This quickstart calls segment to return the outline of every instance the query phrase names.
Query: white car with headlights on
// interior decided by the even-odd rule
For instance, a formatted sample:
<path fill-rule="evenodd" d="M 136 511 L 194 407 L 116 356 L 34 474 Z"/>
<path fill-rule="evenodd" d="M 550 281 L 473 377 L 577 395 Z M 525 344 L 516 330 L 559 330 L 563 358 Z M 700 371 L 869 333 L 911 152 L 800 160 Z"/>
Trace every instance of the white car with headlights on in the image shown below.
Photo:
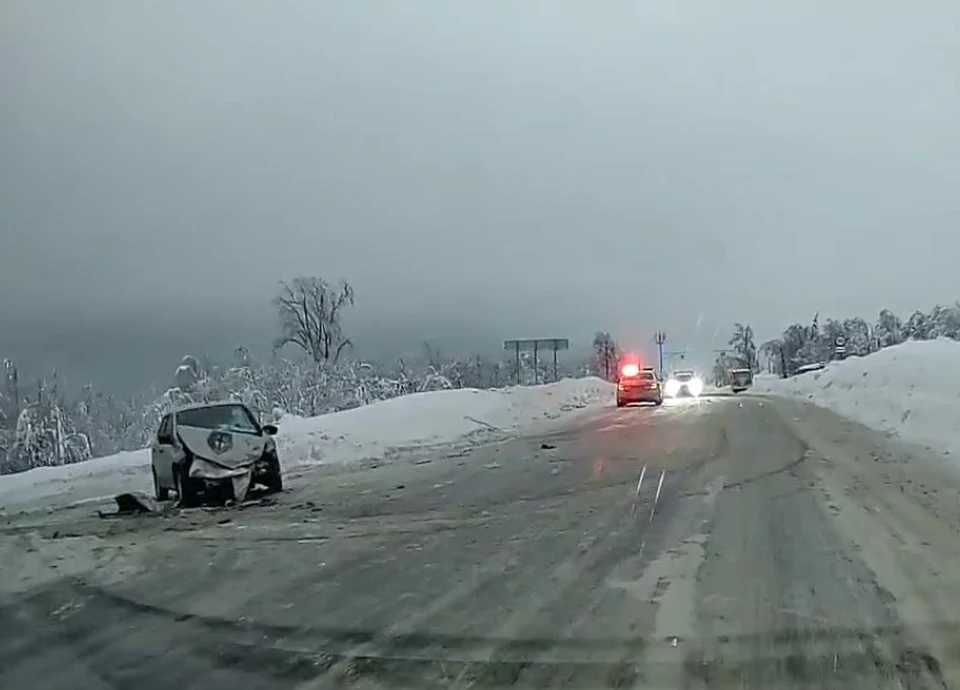
<path fill-rule="evenodd" d="M 667 396 L 671 398 L 686 397 L 699 397 L 703 391 L 703 381 L 692 371 L 677 371 L 667 382 L 665 386 L 665 392 Z"/>

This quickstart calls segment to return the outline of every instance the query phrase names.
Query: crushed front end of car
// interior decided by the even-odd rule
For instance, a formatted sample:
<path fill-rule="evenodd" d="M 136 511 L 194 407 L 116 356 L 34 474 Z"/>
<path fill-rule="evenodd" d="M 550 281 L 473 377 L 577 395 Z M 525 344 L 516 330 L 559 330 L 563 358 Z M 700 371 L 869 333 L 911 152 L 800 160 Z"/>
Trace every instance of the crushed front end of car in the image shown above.
<path fill-rule="evenodd" d="M 205 491 L 231 489 L 232 498 L 238 503 L 243 502 L 252 486 L 258 483 L 268 487 L 275 482 L 274 476 L 280 472 L 274 439 L 219 429 L 213 430 L 181 426 L 178 430 L 181 441 L 190 452 L 191 458 L 188 475 L 193 480 L 202 485 Z"/>

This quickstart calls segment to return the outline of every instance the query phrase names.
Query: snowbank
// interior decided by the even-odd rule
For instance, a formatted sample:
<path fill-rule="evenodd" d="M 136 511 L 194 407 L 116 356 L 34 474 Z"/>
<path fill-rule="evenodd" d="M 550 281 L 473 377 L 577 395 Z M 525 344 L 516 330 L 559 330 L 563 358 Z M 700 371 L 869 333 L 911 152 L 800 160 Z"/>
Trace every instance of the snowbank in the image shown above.
<path fill-rule="evenodd" d="M 447 443 L 466 438 L 484 438 L 521 429 L 532 429 L 540 424 L 562 420 L 571 413 L 591 407 L 614 403 L 613 385 L 596 378 L 564 380 L 554 384 L 496 390 L 463 389 L 413 394 L 334 414 L 311 418 L 285 417 L 279 424 L 284 433 L 280 440 L 280 449 L 288 465 L 347 462 L 364 457 L 381 457 L 390 450 L 407 447 Z"/>
<path fill-rule="evenodd" d="M 886 348 L 865 357 L 853 357 L 841 362 L 829 363 L 825 369 L 782 380 L 774 377 L 757 377 L 754 386 L 754 391 L 802 398 L 871 427 L 897 436 L 906 441 L 918 443 L 947 452 L 960 451 L 960 342 L 945 339 L 930 341 L 914 341 Z"/>
<path fill-rule="evenodd" d="M 310 418 L 288 416 L 281 420 L 278 447 L 286 470 L 307 468 L 318 465 L 347 463 L 363 459 L 381 458 L 398 449 L 468 440 L 482 440 L 521 430 L 535 431 L 566 419 L 583 410 L 614 405 L 613 384 L 591 377 L 537 386 L 489 390 L 463 389 L 413 394 L 342 412 Z M 40 468 L 16 475 L 0 476 L 0 509 L 21 507 L 44 497 L 58 496 L 58 502 L 78 502 L 135 490 L 152 491 L 149 451 L 139 450 L 95 459 L 74 465 Z"/>

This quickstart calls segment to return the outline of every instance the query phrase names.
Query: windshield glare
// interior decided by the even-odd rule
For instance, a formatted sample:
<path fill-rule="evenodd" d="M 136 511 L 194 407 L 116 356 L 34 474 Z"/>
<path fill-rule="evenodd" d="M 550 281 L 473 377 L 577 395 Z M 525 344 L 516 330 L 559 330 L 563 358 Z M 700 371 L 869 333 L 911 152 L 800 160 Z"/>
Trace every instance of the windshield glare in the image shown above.
<path fill-rule="evenodd" d="M 234 431 L 249 433 L 259 433 L 260 429 L 248 411 L 242 405 L 219 405 L 185 410 L 177 413 L 177 425 L 182 426 L 187 426 L 208 429 L 228 428 Z"/>

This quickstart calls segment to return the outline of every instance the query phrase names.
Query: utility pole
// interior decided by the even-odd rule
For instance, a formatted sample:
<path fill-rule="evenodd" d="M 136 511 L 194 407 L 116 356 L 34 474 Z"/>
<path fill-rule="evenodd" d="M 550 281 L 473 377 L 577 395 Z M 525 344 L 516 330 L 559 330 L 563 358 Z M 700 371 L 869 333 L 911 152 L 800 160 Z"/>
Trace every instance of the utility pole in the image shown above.
<path fill-rule="evenodd" d="M 664 368 L 664 352 L 663 347 L 666 341 L 666 336 L 665 331 L 659 330 L 655 333 L 654 342 L 658 345 L 659 361 L 659 373 L 661 380 L 664 375 L 663 366 Z"/>

